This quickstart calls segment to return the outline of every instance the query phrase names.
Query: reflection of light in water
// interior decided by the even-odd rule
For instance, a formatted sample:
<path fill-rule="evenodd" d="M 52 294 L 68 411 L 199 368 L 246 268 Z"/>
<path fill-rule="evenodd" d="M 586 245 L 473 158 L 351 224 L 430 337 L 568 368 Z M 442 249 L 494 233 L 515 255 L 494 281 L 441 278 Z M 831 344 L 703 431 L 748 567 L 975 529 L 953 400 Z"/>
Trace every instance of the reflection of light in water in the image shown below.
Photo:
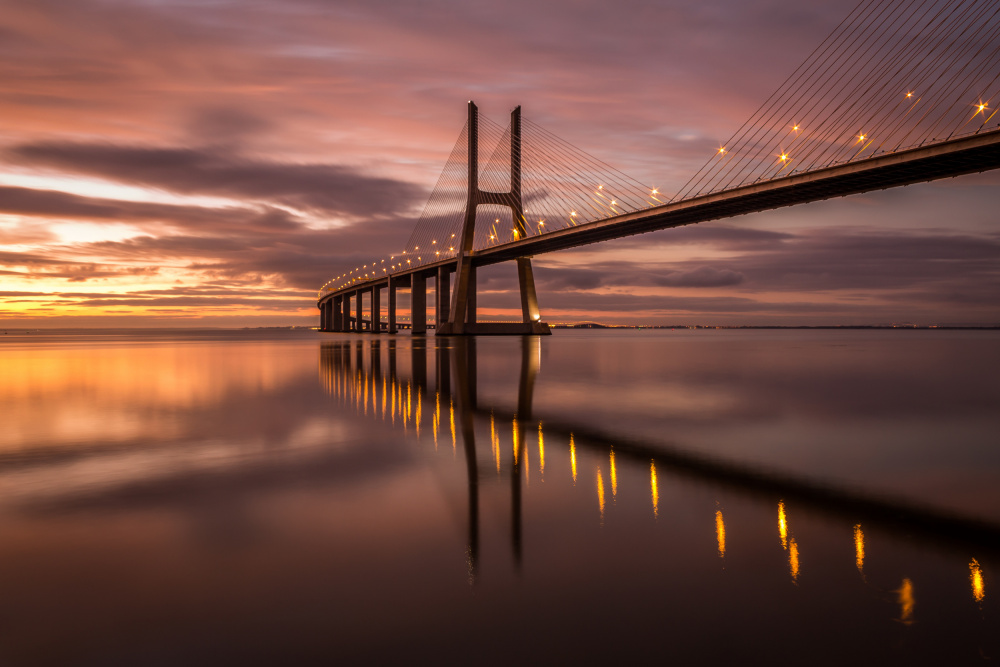
<path fill-rule="evenodd" d="M 432 428 L 435 450 L 438 450 L 438 432 L 440 417 L 440 391 L 435 391 L 435 411 L 432 420 Z"/>
<path fill-rule="evenodd" d="M 612 486 L 612 490 L 613 498 L 616 498 L 617 490 L 617 480 L 615 460 L 615 456 L 613 448 L 610 453 L 610 477 Z"/>
<path fill-rule="evenodd" d="M 860 524 L 854 525 L 854 538 L 856 557 L 856 566 L 859 572 L 863 574 L 863 569 L 865 554 L 865 550 L 864 535 Z"/>
<path fill-rule="evenodd" d="M 490 433 L 491 451 L 496 462 L 498 473 L 499 475 L 499 455 L 498 448 L 499 444 L 495 426 L 495 419 L 493 411 L 491 409 L 490 420 Z"/>
<path fill-rule="evenodd" d="M 412 401 L 412 385 L 408 381 L 407 385 L 406 406 L 406 416 L 404 419 L 404 424 L 408 422 L 412 418 L 413 414 Z"/>
<path fill-rule="evenodd" d="M 515 418 L 512 422 L 513 458 L 514 465 L 517 465 L 519 456 L 518 448 L 518 444 L 517 419 Z"/>
<path fill-rule="evenodd" d="M 529 455 L 530 449 L 525 441 L 524 463 L 525 477 L 526 485 L 530 485 L 530 470 Z"/>
<path fill-rule="evenodd" d="M 397 401 L 397 397 L 396 382 L 394 377 L 391 386 L 391 417 L 392 423 L 394 426 L 396 419 Z"/>
<path fill-rule="evenodd" d="M 385 420 L 386 412 L 387 385 L 386 376 L 383 376 L 382 389 L 382 408 L 381 412 L 383 421 Z"/>
<path fill-rule="evenodd" d="M 416 434 L 419 438 L 420 433 L 420 429 L 422 418 L 422 406 L 423 396 L 422 389 L 417 392 L 416 410 L 415 425 L 416 430 Z"/>
<path fill-rule="evenodd" d="M 789 564 L 790 572 L 793 583 L 796 583 L 799 575 L 799 552 L 797 544 L 794 538 L 788 540 Z"/>
<path fill-rule="evenodd" d="M 981 567 L 977 560 L 973 558 L 969 565 L 970 571 L 970 580 L 974 597 L 977 602 L 981 602 L 985 596 L 983 577 Z"/>
<path fill-rule="evenodd" d="M 450 398 L 450 427 L 451 435 L 453 446 L 453 452 L 457 451 L 457 443 L 456 434 L 455 419 L 454 400 Z"/>
<path fill-rule="evenodd" d="M 900 588 L 896 592 L 898 596 L 898 602 L 900 605 L 900 621 L 908 625 L 913 623 L 913 610 L 915 603 L 913 592 L 913 586 L 911 580 L 904 578 Z"/>
<path fill-rule="evenodd" d="M 724 558 L 726 549 L 725 538 L 725 526 L 722 511 L 718 509 L 715 516 L 716 521 L 716 525 L 718 548 L 719 557 Z"/>
<path fill-rule="evenodd" d="M 778 503 L 778 523 L 780 540 L 783 548 L 787 549 L 787 523 L 784 504 L 783 500 Z"/>
<path fill-rule="evenodd" d="M 542 428 L 542 422 L 539 422 L 538 429 L 538 443 L 540 463 L 540 467 L 539 471 L 542 476 L 544 475 L 544 442 Z"/>
<path fill-rule="evenodd" d="M 655 462 L 651 460 L 650 470 L 651 497 L 654 514 L 654 518 L 658 518 L 658 484 L 655 466 Z"/>
<path fill-rule="evenodd" d="M 499 434 L 494 425 L 493 415 L 491 411 L 491 428 L 492 444 L 497 472 L 499 477 L 501 470 L 501 446 Z"/>
<path fill-rule="evenodd" d="M 364 377 L 363 390 L 363 405 L 364 415 L 367 416 L 368 412 L 368 393 L 369 381 L 368 376 L 366 373 Z"/>
<path fill-rule="evenodd" d="M 604 486 L 600 466 L 597 469 L 597 489 L 601 519 L 601 524 L 603 525 L 605 502 Z"/>
<path fill-rule="evenodd" d="M 577 463 L 576 458 L 575 445 L 573 435 L 571 432 L 569 446 L 570 444 L 570 456 L 572 475 L 573 481 L 575 485 L 577 478 Z"/>

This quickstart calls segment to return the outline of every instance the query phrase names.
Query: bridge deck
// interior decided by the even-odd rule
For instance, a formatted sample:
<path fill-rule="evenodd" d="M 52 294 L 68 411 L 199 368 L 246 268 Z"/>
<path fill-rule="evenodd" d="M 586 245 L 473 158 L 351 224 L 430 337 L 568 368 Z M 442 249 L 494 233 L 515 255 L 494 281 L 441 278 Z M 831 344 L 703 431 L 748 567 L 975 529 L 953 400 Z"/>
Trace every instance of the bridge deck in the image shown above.
<path fill-rule="evenodd" d="M 692 224 L 820 200 L 940 179 L 1000 168 L 1000 129 L 925 146 L 906 150 L 722 191 L 556 231 L 477 251 L 473 258 L 474 265 L 482 266 L 662 229 Z M 433 271 L 438 267 L 455 264 L 455 257 L 397 272 L 392 276 L 405 280 L 410 274 Z M 386 277 L 325 293 L 320 302 L 334 295 L 353 292 L 359 288 L 388 282 Z"/>

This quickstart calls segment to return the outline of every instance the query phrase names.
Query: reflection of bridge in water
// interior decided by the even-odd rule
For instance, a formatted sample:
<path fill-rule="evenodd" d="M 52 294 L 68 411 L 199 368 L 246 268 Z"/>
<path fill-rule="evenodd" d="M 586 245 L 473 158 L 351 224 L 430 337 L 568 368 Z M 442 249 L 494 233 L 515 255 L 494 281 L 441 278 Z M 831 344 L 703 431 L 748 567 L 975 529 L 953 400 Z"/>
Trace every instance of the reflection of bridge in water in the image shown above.
<path fill-rule="evenodd" d="M 442 440 L 464 451 L 468 491 L 467 551 L 470 579 L 474 581 L 478 571 L 480 546 L 480 461 L 477 455 L 477 422 L 484 429 L 488 421 L 491 465 L 509 481 L 511 504 L 510 545 L 518 568 L 523 560 L 523 483 L 529 478 L 529 458 L 534 457 L 540 474 L 544 474 L 546 450 L 567 452 L 573 484 L 578 482 L 577 452 L 586 452 L 607 462 L 607 476 L 599 466 L 594 477 L 600 519 L 603 525 L 607 495 L 617 497 L 620 466 L 648 470 L 650 519 L 659 518 L 660 477 L 667 474 L 709 483 L 774 506 L 777 512 L 777 530 L 792 581 L 798 581 L 801 547 L 789 525 L 789 508 L 807 510 L 853 527 L 844 534 L 854 541 L 855 566 L 863 578 L 866 553 L 866 530 L 874 530 L 941 550 L 967 561 L 973 598 L 979 603 L 985 595 L 982 570 L 978 558 L 995 559 L 1000 549 L 1000 525 L 823 484 L 810 480 L 706 457 L 671 444 L 606 433 L 591 427 L 533 415 L 533 395 L 540 368 L 540 338 L 522 336 L 517 397 L 507 406 L 480 406 L 478 397 L 476 340 L 472 338 L 416 338 L 406 342 L 372 336 L 324 343 L 321 348 L 320 377 L 327 392 L 355 410 L 421 436 L 429 431 L 436 449 Z M 912 618 L 913 584 L 907 577 L 896 592 L 901 606 L 900 621 Z M 720 507 L 713 516 L 719 557 L 726 555 L 726 519 Z M 510 429 L 510 447 L 502 445 L 502 433 Z"/>

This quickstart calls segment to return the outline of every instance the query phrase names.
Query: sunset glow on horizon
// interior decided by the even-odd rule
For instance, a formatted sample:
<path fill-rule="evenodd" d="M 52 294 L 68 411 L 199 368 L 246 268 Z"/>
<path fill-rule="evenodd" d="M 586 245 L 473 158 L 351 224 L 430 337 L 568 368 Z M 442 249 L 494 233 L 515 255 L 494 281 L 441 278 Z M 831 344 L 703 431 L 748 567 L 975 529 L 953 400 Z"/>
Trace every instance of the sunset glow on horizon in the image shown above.
<path fill-rule="evenodd" d="M 502 8 L 470 3 L 432 11 L 405 5 L 265 3 L 248 10 L 229 1 L 196 8 L 177 2 L 53 2 L 8 6 L 1 18 L 4 128 L 0 135 L 0 312 L 6 328 L 135 326 L 158 327 L 317 325 L 316 289 L 360 266 L 382 276 L 394 267 L 463 127 L 466 101 L 474 98 L 484 115 L 503 124 L 510 109 L 521 104 L 527 118 L 649 187 L 644 195 L 665 203 L 707 161 L 740 160 L 739 147 L 725 141 L 855 5 L 844 0 L 777 19 L 759 2 L 671 8 L 669 22 L 641 6 L 564 8 L 520 2 Z M 1000 247 L 991 198 L 1000 177 L 990 173 L 677 228 L 534 258 L 542 317 L 545 321 L 704 325 L 999 324 Z M 517 319 L 519 312 L 514 268 L 502 264 L 479 271 L 479 313 L 485 319 Z M 798 169 L 805 158 L 799 144 L 814 129 L 801 114 L 782 120 L 789 142 L 767 149 L 781 174 Z M 962 101 L 981 121 L 992 112 L 988 96 Z M 880 140 L 878 128 L 864 127 L 852 139 L 861 150 Z M 621 211 L 621 199 L 602 190 L 597 199 L 610 215 Z M 556 221 L 535 217 L 530 234 L 552 229 Z M 614 96 L 594 87 L 594 80 L 616 81 Z M 551 48 L 551 34 L 576 35 Z M 578 221 L 585 211 L 568 209 L 561 214 Z"/>

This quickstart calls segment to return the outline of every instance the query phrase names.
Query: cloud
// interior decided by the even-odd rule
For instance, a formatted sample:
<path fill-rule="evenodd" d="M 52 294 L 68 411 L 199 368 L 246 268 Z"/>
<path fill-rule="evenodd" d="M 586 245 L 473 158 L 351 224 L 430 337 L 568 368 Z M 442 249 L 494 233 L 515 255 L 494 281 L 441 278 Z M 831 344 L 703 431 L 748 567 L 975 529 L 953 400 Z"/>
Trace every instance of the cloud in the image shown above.
<path fill-rule="evenodd" d="M 119 182 L 151 187 L 186 195 L 214 195 L 252 202 L 269 202 L 330 215 L 356 217 L 379 217 L 408 211 L 424 200 L 426 194 L 419 186 L 397 180 L 367 175 L 354 168 L 333 164 L 298 164 L 240 157 L 230 149 L 123 146 L 111 144 L 61 143 L 48 142 L 17 145 L 7 149 L 10 158 L 26 165 L 55 169 L 65 172 L 99 177 Z"/>

